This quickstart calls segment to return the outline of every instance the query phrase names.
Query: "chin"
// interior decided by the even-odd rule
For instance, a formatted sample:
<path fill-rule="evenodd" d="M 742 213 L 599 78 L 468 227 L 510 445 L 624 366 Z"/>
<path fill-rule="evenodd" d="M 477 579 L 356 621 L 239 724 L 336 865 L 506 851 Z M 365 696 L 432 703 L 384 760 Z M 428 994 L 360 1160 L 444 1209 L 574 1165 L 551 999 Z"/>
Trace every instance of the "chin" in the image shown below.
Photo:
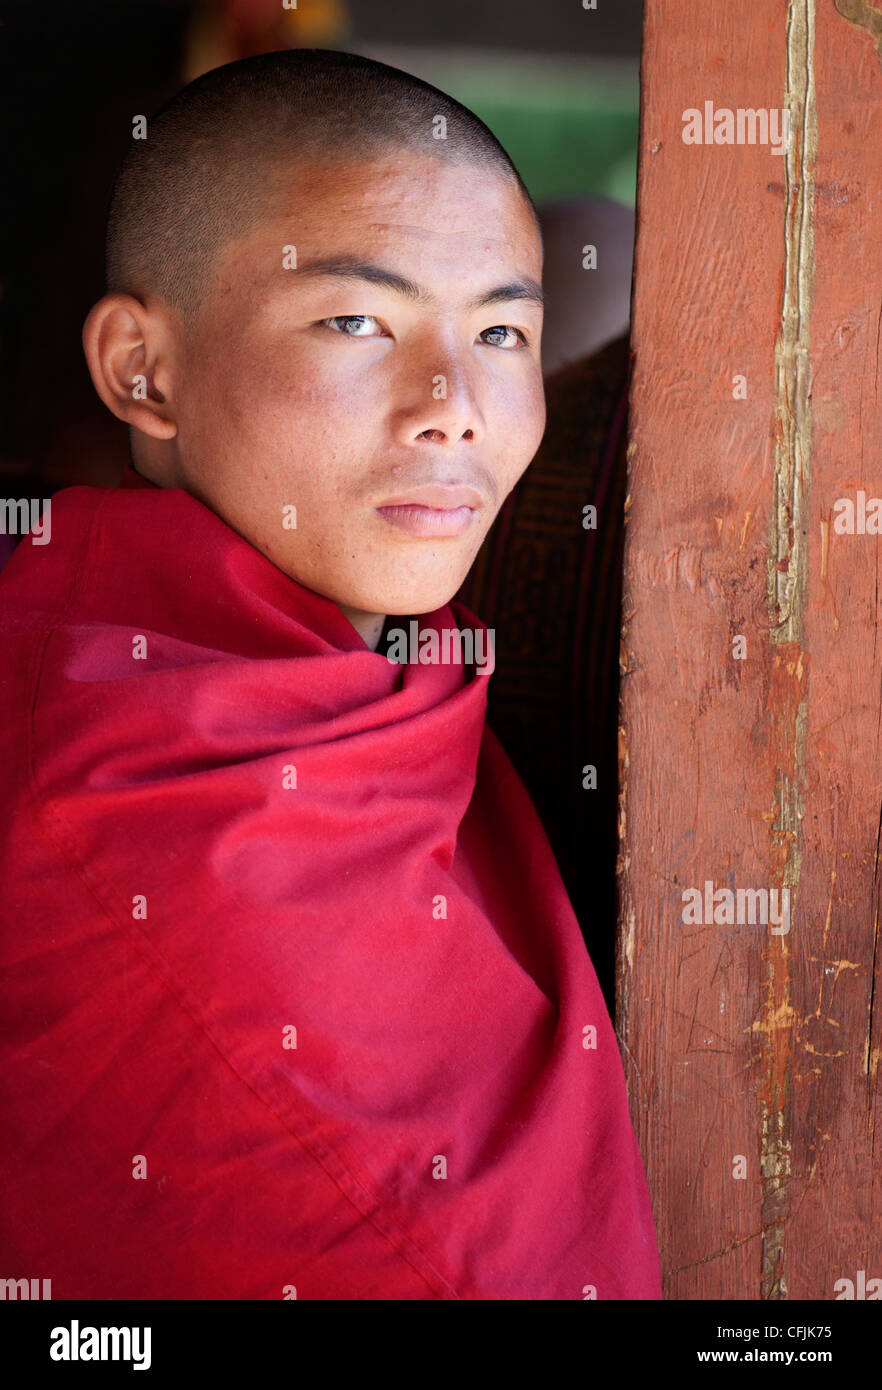
<path fill-rule="evenodd" d="M 319 589 L 341 606 L 364 613 L 381 614 L 385 616 L 412 616 L 431 613 L 446 606 L 459 590 L 475 558 L 470 550 L 467 554 L 426 555 L 415 564 L 415 557 L 402 558 L 395 554 L 384 556 L 382 564 L 372 557 L 363 574 L 352 573 L 336 576 L 336 581 Z"/>
<path fill-rule="evenodd" d="M 376 605 L 371 607 L 366 611 L 379 612 L 389 616 L 413 616 L 435 612 L 447 605 L 457 592 L 465 576 L 465 572 L 461 575 L 457 575 L 437 583 L 416 585 L 404 591 L 397 589 L 378 595 Z"/>

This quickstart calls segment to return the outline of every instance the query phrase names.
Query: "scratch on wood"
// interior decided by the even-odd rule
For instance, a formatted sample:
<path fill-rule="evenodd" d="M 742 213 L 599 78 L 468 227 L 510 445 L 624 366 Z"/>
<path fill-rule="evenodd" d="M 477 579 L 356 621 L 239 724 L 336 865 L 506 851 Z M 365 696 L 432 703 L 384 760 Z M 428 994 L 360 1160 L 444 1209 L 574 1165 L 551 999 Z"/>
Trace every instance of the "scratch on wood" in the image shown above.
<path fill-rule="evenodd" d="M 828 576 L 829 552 L 829 532 L 830 526 L 829 519 L 822 519 L 820 524 L 821 528 L 821 580 L 822 584 L 826 584 Z"/>
<path fill-rule="evenodd" d="M 711 1262 L 720 1258 L 748 1242 L 764 1235 L 764 1229 L 737 1239 L 722 1249 L 691 1263 L 669 1270 L 665 1270 L 663 1276 L 666 1280 L 670 1276 L 676 1275 L 686 1270 L 692 1269 Z"/>
<path fill-rule="evenodd" d="M 880 838 L 882 838 L 882 805 L 880 811 L 874 857 L 873 889 L 876 900 L 874 910 L 874 927 L 870 990 L 867 1031 L 867 1042 L 865 1058 L 865 1069 L 868 1081 L 867 1092 L 867 1108 L 870 1125 L 872 1150 L 875 1154 L 875 1122 L 874 1099 L 881 1047 L 873 1047 L 874 1019 L 879 939 L 879 922 L 878 883 L 880 848 Z"/>
<path fill-rule="evenodd" d="M 700 548 L 688 542 L 678 542 L 661 555 L 640 551 L 635 552 L 632 561 L 636 578 L 643 587 L 667 586 L 676 589 L 682 585 L 694 594 L 705 581 L 702 571 L 702 553 Z M 710 576 L 710 581 L 718 596 L 720 591 L 718 583 Z"/>
<path fill-rule="evenodd" d="M 625 897 L 623 889 L 624 925 L 620 929 L 617 944 L 616 1029 L 620 1042 L 628 1035 L 629 1009 L 634 966 L 634 956 L 636 929 L 636 913 L 630 896 Z M 627 847 L 628 842 L 627 807 L 629 784 L 629 759 L 626 728 L 624 724 L 618 724 L 618 770 L 619 782 L 617 835 L 618 839 L 617 879 L 620 884 L 625 884 L 630 863 Z"/>
<path fill-rule="evenodd" d="M 790 111 L 792 133 L 785 172 L 784 279 L 779 331 L 775 347 L 776 448 L 767 569 L 767 592 L 772 650 L 771 707 L 777 762 L 775 772 L 777 816 L 770 829 L 773 874 L 796 895 L 801 874 L 803 797 L 805 779 L 808 658 L 803 645 L 808 586 L 808 501 L 811 479 L 812 418 L 811 403 L 810 321 L 814 276 L 814 171 L 817 149 L 817 118 L 813 68 L 816 0 L 791 0 L 788 6 L 785 104 Z M 764 1080 L 759 1096 L 761 1127 L 760 1165 L 763 1182 L 762 1299 L 787 1298 L 785 1254 L 791 1163 L 790 1113 L 795 1021 L 789 936 L 772 941 L 765 952 L 764 1015 L 752 1028 L 764 1039 Z"/>
<path fill-rule="evenodd" d="M 874 914 L 874 931 L 871 976 L 870 996 L 868 1016 L 867 1041 L 865 1068 L 868 1079 L 868 1110 L 872 1115 L 876 1078 L 879 1060 L 880 1048 L 872 1048 L 876 980 L 878 956 L 879 934 L 879 912 L 877 903 Z"/>

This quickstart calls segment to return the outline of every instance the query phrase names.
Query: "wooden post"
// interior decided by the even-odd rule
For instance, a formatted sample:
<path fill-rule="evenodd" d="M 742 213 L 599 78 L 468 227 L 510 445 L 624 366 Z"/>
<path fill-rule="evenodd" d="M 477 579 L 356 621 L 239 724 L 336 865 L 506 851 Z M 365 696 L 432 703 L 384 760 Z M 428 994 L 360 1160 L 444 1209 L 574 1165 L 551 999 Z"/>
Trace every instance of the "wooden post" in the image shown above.
<path fill-rule="evenodd" d="M 879 356 L 882 284 L 882 9 L 860 0 L 754 0 L 748 5 L 708 5 L 705 0 L 645 0 L 622 655 L 618 1021 L 635 1118 L 653 1196 L 667 1297 L 677 1299 L 828 1299 L 882 1295 L 882 1139 L 878 1077 L 882 1027 L 882 952 L 878 950 L 880 830 L 882 826 L 882 643 L 878 629 L 880 542 L 870 498 L 882 498 Z M 789 111 L 789 148 L 776 155 L 770 138 L 782 111 Z M 861 520 L 859 492 L 865 493 L 865 533 L 846 534 L 849 500 Z M 782 921 L 749 921 L 765 900 Z"/>

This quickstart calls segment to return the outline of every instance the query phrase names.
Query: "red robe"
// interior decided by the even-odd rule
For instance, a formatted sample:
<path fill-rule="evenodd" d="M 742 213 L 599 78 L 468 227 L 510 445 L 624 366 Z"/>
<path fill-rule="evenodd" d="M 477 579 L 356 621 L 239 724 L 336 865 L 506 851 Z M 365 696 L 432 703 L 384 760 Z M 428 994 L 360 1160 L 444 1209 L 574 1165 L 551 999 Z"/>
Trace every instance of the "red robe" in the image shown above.
<path fill-rule="evenodd" d="M 463 665 L 395 665 L 369 648 L 334 603 L 291 580 L 205 506 L 181 490 L 158 489 L 131 473 L 123 489 L 69 488 L 53 498 L 51 543 L 22 542 L 0 579 L 2 662 L 2 987 L 0 1236 L 4 1277 L 52 1278 L 52 1299 L 654 1299 L 662 1296 L 652 1217 L 613 1028 L 547 839 L 524 787 L 485 721 L 486 677 Z M 456 602 L 419 619 L 420 629 L 479 626 Z"/>

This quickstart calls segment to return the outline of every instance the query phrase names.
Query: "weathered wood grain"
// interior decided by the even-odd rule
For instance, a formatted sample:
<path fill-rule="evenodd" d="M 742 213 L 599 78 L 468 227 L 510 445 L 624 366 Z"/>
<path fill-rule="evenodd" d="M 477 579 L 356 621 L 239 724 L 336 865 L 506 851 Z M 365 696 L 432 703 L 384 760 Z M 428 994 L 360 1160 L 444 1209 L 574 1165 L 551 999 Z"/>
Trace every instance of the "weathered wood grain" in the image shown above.
<path fill-rule="evenodd" d="M 838 498 L 881 497 L 879 363 L 882 286 L 882 10 L 858 0 L 755 0 L 749 5 L 708 5 L 705 0 L 646 0 L 644 39 L 622 656 L 618 1023 L 638 1131 L 651 1185 L 668 1298 L 834 1299 L 840 1279 L 882 1278 L 879 1064 L 882 1041 L 878 877 L 882 804 L 882 644 L 878 635 L 879 536 L 837 533 Z M 790 931 L 757 924 L 683 923 L 682 891 L 710 881 L 714 888 L 791 890 Z M 791 139 L 783 156 L 760 144 L 685 144 L 683 112 L 713 108 L 790 109 Z"/>

